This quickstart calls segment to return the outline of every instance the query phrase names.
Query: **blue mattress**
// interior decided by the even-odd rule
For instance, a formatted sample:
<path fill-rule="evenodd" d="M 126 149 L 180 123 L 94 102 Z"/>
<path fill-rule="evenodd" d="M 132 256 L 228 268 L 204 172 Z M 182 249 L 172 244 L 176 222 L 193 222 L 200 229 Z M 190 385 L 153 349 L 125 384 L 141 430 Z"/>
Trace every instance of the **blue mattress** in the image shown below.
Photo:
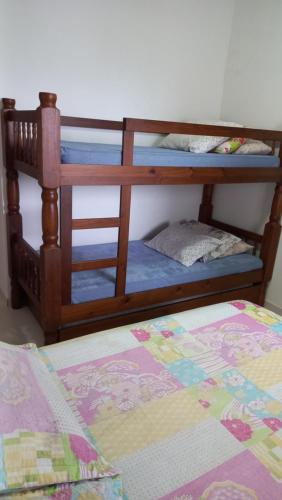
<path fill-rule="evenodd" d="M 126 293 L 141 291 L 184 283 L 190 283 L 200 280 L 250 271 L 262 268 L 262 261 L 257 257 L 247 254 L 226 257 L 207 263 L 198 262 L 189 267 L 183 265 L 145 246 L 143 241 L 130 241 L 129 247 L 126 289 Z M 112 268 L 98 270 L 77 272 L 72 274 L 72 302 L 77 303 L 114 296 L 116 269 Z M 79 261 L 115 257 L 117 252 L 117 243 L 107 243 L 105 244 L 78 246 L 73 248 L 73 261 Z"/>
<path fill-rule="evenodd" d="M 247 155 L 206 153 L 202 154 L 155 147 L 135 146 L 134 151 L 134 165 L 139 166 L 143 165 L 152 166 L 198 167 L 279 167 L 279 157 L 270 155 Z M 121 145 L 72 142 L 62 141 L 61 146 L 61 159 L 62 163 L 121 165 Z"/>

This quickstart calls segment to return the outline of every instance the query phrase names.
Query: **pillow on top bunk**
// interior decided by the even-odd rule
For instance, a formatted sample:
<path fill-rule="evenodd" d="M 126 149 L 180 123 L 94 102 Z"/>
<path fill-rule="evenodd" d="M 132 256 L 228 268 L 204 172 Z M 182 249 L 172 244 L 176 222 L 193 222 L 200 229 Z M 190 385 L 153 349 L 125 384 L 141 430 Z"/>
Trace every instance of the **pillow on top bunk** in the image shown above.
<path fill-rule="evenodd" d="M 58 386 L 42 360 L 35 345 L 13 346 L 0 342 L 0 462 L 1 466 L 0 481 L 0 497 L 3 492 L 9 492 L 20 489 L 31 488 L 90 479 L 95 479 L 116 474 L 116 472 L 106 461 L 86 435 L 64 398 Z"/>
<path fill-rule="evenodd" d="M 178 149 L 191 152 L 198 153 L 206 153 L 212 150 L 224 142 L 229 138 L 227 137 L 212 136 L 196 135 L 174 134 L 170 134 L 161 141 L 160 147 L 171 149 Z M 237 123 L 221 121 L 212 121 L 204 123 L 207 125 L 213 125 L 235 127 L 242 127 L 242 125 Z"/>
<path fill-rule="evenodd" d="M 204 234 L 198 234 L 191 228 L 189 224 L 179 222 L 170 225 L 155 236 L 152 240 L 145 242 L 145 245 L 179 262 L 188 267 L 190 266 L 203 257 L 203 256 L 216 249 L 220 243 L 220 240 L 214 237 Z"/>
<path fill-rule="evenodd" d="M 257 155 L 267 155 L 271 153 L 272 152 L 272 148 L 268 145 L 261 141 L 252 139 L 247 139 L 245 144 L 241 145 L 235 152 L 235 154 Z"/>
<path fill-rule="evenodd" d="M 232 154 L 244 144 L 246 143 L 246 139 L 244 138 L 232 138 L 217 146 L 213 151 L 213 152 L 221 154 Z"/>

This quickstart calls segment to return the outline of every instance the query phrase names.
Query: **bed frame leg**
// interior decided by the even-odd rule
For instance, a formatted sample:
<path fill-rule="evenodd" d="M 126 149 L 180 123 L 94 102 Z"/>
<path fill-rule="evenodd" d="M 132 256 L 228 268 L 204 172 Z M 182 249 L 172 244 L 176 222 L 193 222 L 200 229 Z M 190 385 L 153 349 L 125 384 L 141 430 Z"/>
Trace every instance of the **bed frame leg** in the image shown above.
<path fill-rule="evenodd" d="M 56 94 L 45 92 L 39 94 L 40 105 L 37 111 L 38 115 L 38 148 L 39 182 L 42 188 L 42 236 L 43 244 L 40 249 L 40 284 L 41 324 L 45 333 L 46 342 L 51 343 L 58 341 L 58 330 L 60 326 L 62 297 L 61 296 L 61 249 L 58 244 L 58 189 L 60 185 L 59 167 L 60 163 L 60 115 L 59 111 L 56 107 Z"/>
<path fill-rule="evenodd" d="M 212 201 L 214 189 L 214 185 L 212 184 L 208 184 L 203 186 L 202 202 L 201 203 L 199 211 L 199 216 L 198 218 L 199 222 L 206 223 L 204 224 L 209 224 L 212 217 L 213 208 Z"/>
<path fill-rule="evenodd" d="M 4 163 L 6 167 L 7 189 L 7 214 L 6 218 L 8 250 L 8 265 L 10 280 L 10 301 L 12 308 L 17 309 L 23 305 L 24 301 L 24 295 L 17 278 L 17 265 L 16 244 L 22 237 L 22 217 L 20 213 L 18 172 L 14 167 L 14 129 L 13 122 L 9 122 L 6 118 L 9 112 L 15 110 L 15 99 L 3 98 L 2 123 L 3 139 Z"/>
<path fill-rule="evenodd" d="M 264 264 L 264 276 L 260 298 L 260 304 L 263 305 L 267 288 L 267 283 L 271 280 L 273 273 L 277 251 L 278 249 L 281 232 L 281 226 L 280 222 L 282 214 L 282 184 L 277 184 L 274 194 L 269 222 L 265 226 L 260 256 Z"/>

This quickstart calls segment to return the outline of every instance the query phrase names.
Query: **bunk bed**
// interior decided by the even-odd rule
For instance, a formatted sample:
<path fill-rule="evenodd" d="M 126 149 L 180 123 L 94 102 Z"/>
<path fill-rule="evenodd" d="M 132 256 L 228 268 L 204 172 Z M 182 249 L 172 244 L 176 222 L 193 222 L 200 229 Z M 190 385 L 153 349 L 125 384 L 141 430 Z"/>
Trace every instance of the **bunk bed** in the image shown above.
<path fill-rule="evenodd" d="M 238 299 L 251 301 L 263 305 L 267 286 L 272 276 L 281 231 L 280 220 L 282 212 L 282 132 L 278 131 L 244 128 L 240 129 L 240 137 L 272 142 L 273 154 L 266 157 L 250 157 L 238 155 L 193 154 L 178 152 L 155 151 L 156 148 L 134 147 L 134 134 L 139 132 L 154 134 L 184 134 L 233 137 L 238 136 L 238 129 L 230 127 L 126 118 L 122 122 L 62 116 L 56 106 L 56 95 L 44 92 L 39 94 L 40 106 L 34 111 L 16 111 L 14 99 L 3 98 L 2 122 L 5 166 L 7 174 L 7 217 L 9 260 L 9 271 L 11 282 L 11 305 L 16 309 L 27 303 L 43 327 L 46 345 L 83 334 L 214 303 Z M 170 276 L 161 281 L 158 276 L 143 282 L 130 279 L 138 260 L 150 266 L 153 253 L 140 242 L 129 242 L 131 188 L 135 185 L 164 185 L 203 184 L 202 200 L 199 211 L 199 221 L 231 233 L 253 244 L 259 252 L 259 257 L 241 254 L 237 259 L 226 257 L 225 265 L 210 262 L 209 267 L 199 264 L 185 276 L 174 268 Z M 229 183 L 258 183 L 276 183 L 270 217 L 262 235 L 212 219 L 212 198 L 215 185 Z M 120 185 L 120 208 L 118 217 L 74 219 L 72 213 L 73 185 L 90 186 Z M 42 245 L 38 253 L 23 237 L 19 197 L 18 172 L 22 172 L 36 179 L 42 188 Z M 120 131 L 122 135 L 122 147 L 61 142 L 60 127 L 80 127 Z M 118 228 L 118 241 L 116 245 L 97 245 L 90 248 L 72 248 L 72 230 L 106 228 Z M 80 293 L 81 284 L 78 276 L 85 276 L 93 278 L 92 294 Z M 106 270 L 108 274 L 101 283 L 100 270 Z M 159 255 L 157 267 L 167 266 Z M 279 155 L 274 155 L 278 143 Z"/>

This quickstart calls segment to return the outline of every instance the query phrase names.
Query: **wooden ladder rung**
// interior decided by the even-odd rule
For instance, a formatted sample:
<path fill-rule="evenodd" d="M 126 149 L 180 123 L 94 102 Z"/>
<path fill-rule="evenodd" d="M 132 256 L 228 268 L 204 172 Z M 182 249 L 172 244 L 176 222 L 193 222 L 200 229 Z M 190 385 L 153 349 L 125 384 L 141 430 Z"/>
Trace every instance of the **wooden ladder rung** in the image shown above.
<path fill-rule="evenodd" d="M 111 267 L 116 267 L 118 263 L 118 259 L 116 258 L 108 258 L 106 259 L 99 259 L 95 260 L 81 261 L 73 262 L 72 265 L 72 272 L 76 272 L 83 271 L 99 269 Z"/>
<path fill-rule="evenodd" d="M 76 219 L 72 219 L 72 229 L 75 230 L 85 229 L 106 228 L 119 227 L 120 225 L 120 218 L 118 217 L 115 217 L 111 218 L 96 218 Z"/>

